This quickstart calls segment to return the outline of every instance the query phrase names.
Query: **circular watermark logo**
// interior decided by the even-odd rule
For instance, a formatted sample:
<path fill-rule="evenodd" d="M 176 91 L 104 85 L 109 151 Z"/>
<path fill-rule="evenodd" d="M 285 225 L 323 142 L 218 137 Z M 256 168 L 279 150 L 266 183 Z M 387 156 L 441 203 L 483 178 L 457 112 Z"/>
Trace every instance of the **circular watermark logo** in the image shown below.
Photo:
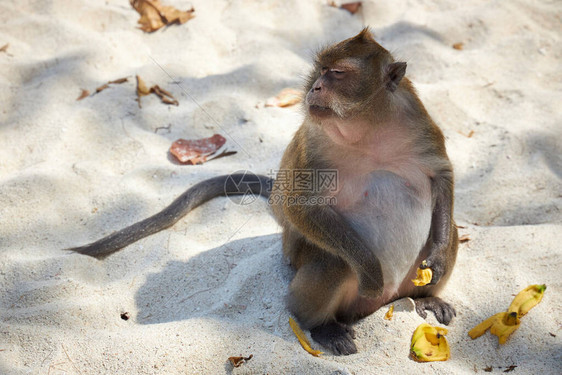
<path fill-rule="evenodd" d="M 225 182 L 224 189 L 225 195 L 234 203 L 242 205 L 247 205 L 256 201 L 261 192 L 262 187 L 261 182 L 258 176 L 250 171 L 246 170 L 239 170 L 229 175 Z"/>

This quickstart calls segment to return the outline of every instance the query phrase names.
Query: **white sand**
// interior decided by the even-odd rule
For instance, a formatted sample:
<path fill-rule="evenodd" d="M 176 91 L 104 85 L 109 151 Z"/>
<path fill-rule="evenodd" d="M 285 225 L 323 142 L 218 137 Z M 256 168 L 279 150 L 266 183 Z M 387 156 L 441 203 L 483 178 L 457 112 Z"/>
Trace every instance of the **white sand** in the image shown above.
<path fill-rule="evenodd" d="M 495 374 L 514 364 L 516 374 L 562 374 L 561 224 L 562 164 L 562 93 L 560 24 L 562 11 L 559 1 L 391 1 L 368 1 L 357 16 L 325 5 L 326 1 L 194 1 L 196 19 L 149 35 L 135 28 L 138 17 L 126 0 L 93 1 L 55 0 L 49 2 L 23 1 L 0 3 L 0 46 L 10 42 L 8 52 L 0 55 L 0 374 L 413 374 L 470 374 L 492 365 Z M 281 154 L 302 119 L 298 109 L 255 108 L 284 87 L 299 87 L 317 47 L 352 36 L 368 23 L 382 44 L 408 63 L 408 71 L 428 109 L 443 129 L 456 173 L 456 218 L 471 241 L 461 245 L 456 268 L 442 297 L 453 303 L 459 313 L 448 329 L 453 358 L 443 363 L 419 364 L 408 358 L 410 336 L 422 319 L 411 308 L 410 300 L 399 301 L 393 321 L 382 320 L 386 307 L 356 325 L 359 353 L 348 357 L 312 357 L 301 348 L 289 328 L 284 299 L 292 271 L 282 258 L 279 231 L 263 200 L 244 207 L 219 198 L 194 211 L 174 227 L 143 240 L 102 261 L 65 252 L 61 249 L 92 241 L 160 210 L 189 186 L 208 177 L 244 169 L 264 174 L 277 168 Z M 514 293 L 533 283 L 547 283 L 545 299 L 524 318 L 520 329 L 502 347 L 488 334 L 472 342 L 466 331 L 483 319 L 508 307 Z M 180 166 L 169 161 L 167 151 L 173 139 L 205 137 L 220 133 L 239 154 L 198 166 Z M 174 93 L 181 105 L 168 107 L 152 96 L 143 98 L 143 109 L 137 107 L 132 76 L 137 75 Z M 92 90 L 110 80 L 130 75 L 131 81 L 77 102 L 81 88 Z M 254 354 L 248 363 L 232 371 L 227 357 Z M 192 4 L 182 0 L 164 0 L 184 10 Z M 450 48 L 456 42 L 464 42 L 463 50 Z M 177 86 L 157 64 L 178 81 Z M 127 321 L 120 318 L 125 311 L 132 317 Z M 154 129 L 170 125 L 170 131 Z"/>

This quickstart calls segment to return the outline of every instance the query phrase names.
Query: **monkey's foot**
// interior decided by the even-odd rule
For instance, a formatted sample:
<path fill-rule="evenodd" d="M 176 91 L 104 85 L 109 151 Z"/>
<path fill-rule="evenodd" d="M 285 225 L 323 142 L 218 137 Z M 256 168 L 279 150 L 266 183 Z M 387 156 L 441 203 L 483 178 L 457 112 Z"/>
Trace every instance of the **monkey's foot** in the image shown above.
<path fill-rule="evenodd" d="M 427 316 L 426 310 L 432 311 L 439 322 L 443 324 L 448 325 L 454 316 L 456 316 L 456 312 L 454 308 L 449 304 L 444 301 L 438 297 L 427 297 L 425 298 L 421 298 L 415 299 L 416 312 L 423 318 L 425 319 Z"/>
<path fill-rule="evenodd" d="M 357 349 L 353 340 L 355 336 L 354 330 L 349 326 L 335 322 L 315 327 L 310 330 L 312 338 L 326 348 L 336 355 L 347 355 L 356 353 Z"/>

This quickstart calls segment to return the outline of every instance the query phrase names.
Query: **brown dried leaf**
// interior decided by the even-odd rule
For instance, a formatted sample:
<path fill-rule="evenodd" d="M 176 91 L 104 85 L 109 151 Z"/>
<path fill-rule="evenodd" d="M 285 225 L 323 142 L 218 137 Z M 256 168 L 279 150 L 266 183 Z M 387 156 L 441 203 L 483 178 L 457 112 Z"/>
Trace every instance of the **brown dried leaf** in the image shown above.
<path fill-rule="evenodd" d="M 353 14 L 357 13 L 362 4 L 362 2 L 358 1 L 360 2 L 352 2 L 343 4 L 339 7 L 342 9 L 344 9 L 348 11 L 352 14 Z"/>
<path fill-rule="evenodd" d="M 291 106 L 298 103 L 302 100 L 303 94 L 302 96 L 302 91 L 292 88 L 286 88 L 281 90 L 277 96 L 270 98 L 266 100 L 265 105 L 267 107 L 277 106 L 278 107 L 286 107 Z"/>
<path fill-rule="evenodd" d="M 90 92 L 88 90 L 82 89 L 81 88 L 81 93 L 79 97 L 75 100 L 79 101 L 85 98 L 90 95 Z"/>
<path fill-rule="evenodd" d="M 149 95 L 150 93 L 150 89 L 148 89 L 145 83 L 140 77 L 141 76 L 136 75 L 137 87 L 137 94 L 139 97 L 140 98 L 142 96 Z"/>
<path fill-rule="evenodd" d="M 121 84 L 128 81 L 128 77 L 123 77 L 125 78 L 121 78 L 107 82 L 110 84 Z"/>
<path fill-rule="evenodd" d="M 457 50 L 463 50 L 464 46 L 464 43 L 463 42 L 459 42 L 454 44 L 453 43 L 452 48 L 453 48 Z"/>
<path fill-rule="evenodd" d="M 459 237 L 459 241 L 460 243 L 464 243 L 470 241 L 470 238 L 468 234 L 464 234 L 466 235 L 463 235 Z"/>
<path fill-rule="evenodd" d="M 96 89 L 96 93 L 98 93 L 108 88 L 109 86 L 109 84 L 107 83 L 97 88 Z"/>
<path fill-rule="evenodd" d="M 167 25 L 174 23 L 182 24 L 194 17 L 194 9 L 183 11 L 178 10 L 172 6 L 165 6 L 160 3 L 160 0 L 130 0 L 131 6 L 142 16 L 137 22 L 142 26 L 138 27 L 145 32 L 153 32 Z"/>
<path fill-rule="evenodd" d="M 172 6 L 163 6 L 161 9 L 161 13 L 167 22 L 167 24 L 177 23 L 182 24 L 195 17 L 194 10 L 193 6 L 190 10 L 185 11 L 181 11 L 177 9 Z"/>
<path fill-rule="evenodd" d="M 163 103 L 178 106 L 179 102 L 172 96 L 172 94 L 156 85 L 150 88 L 150 92 L 155 94 L 156 95 L 161 99 Z"/>
<path fill-rule="evenodd" d="M 6 43 L 4 46 L 0 47 L 0 52 L 4 52 L 7 53 L 7 50 L 9 46 L 9 43 Z"/>
<path fill-rule="evenodd" d="M 239 367 L 244 363 L 248 361 L 253 358 L 253 354 L 250 354 L 250 356 L 246 357 L 239 356 L 235 357 L 229 357 L 228 359 L 234 367 L 238 368 Z"/>
<path fill-rule="evenodd" d="M 221 147 L 225 144 L 226 140 L 223 136 L 216 134 L 211 137 L 195 140 L 191 140 L 179 139 L 172 143 L 170 150 L 170 153 L 175 156 L 177 160 L 181 163 L 193 165 L 197 164 L 201 164 L 207 160 L 207 157 L 213 154 Z"/>

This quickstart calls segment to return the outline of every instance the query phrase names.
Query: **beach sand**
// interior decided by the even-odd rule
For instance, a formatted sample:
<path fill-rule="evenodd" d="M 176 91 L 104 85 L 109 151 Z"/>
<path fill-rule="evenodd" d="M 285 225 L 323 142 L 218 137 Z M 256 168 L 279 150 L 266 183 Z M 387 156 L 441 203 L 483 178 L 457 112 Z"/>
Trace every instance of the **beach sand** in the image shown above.
<path fill-rule="evenodd" d="M 366 1 L 357 15 L 326 5 L 328 1 L 198 1 L 162 0 L 183 10 L 195 6 L 195 19 L 148 34 L 137 28 L 138 15 L 126 1 L 49 0 L 0 2 L 0 46 L 10 44 L 0 55 L 0 374 L 473 374 L 490 367 L 495 374 L 516 366 L 514 374 L 562 374 L 562 213 L 562 79 L 561 6 L 559 1 Z M 264 101 L 286 87 L 300 87 L 318 48 L 352 36 L 368 24 L 379 42 L 408 65 L 407 76 L 413 81 L 430 114 L 443 130 L 456 175 L 455 219 L 470 240 L 461 244 L 456 267 L 442 297 L 454 305 L 458 314 L 447 329 L 452 358 L 446 362 L 418 363 L 408 357 L 411 334 L 422 321 L 408 298 L 397 302 L 393 321 L 383 320 L 386 306 L 356 325 L 358 353 L 344 358 L 325 353 L 317 359 L 303 350 L 289 327 L 285 298 L 293 272 L 281 253 L 280 230 L 263 199 L 244 206 L 220 197 L 193 211 L 171 228 L 136 243 L 102 261 L 62 250 L 90 242 L 159 211 L 188 187 L 207 178 L 240 170 L 269 175 L 277 169 L 283 152 L 303 117 L 299 106 L 287 108 L 264 107 Z M 473 341 L 466 332 L 484 319 L 507 308 L 514 295 L 529 284 L 546 283 L 545 299 L 523 318 L 521 326 L 504 346 L 488 333 Z M 226 147 L 239 153 L 196 166 L 177 165 L 167 153 L 173 140 L 209 137 L 217 132 L 227 138 Z M 135 74 L 173 93 L 180 105 L 168 106 L 152 95 L 142 98 L 142 109 L 135 100 Z M 129 80 L 77 102 L 81 89 L 90 90 L 124 76 Z M 228 356 L 254 356 L 239 368 L 231 367 Z M 438 324 L 430 313 L 427 322 Z"/>

